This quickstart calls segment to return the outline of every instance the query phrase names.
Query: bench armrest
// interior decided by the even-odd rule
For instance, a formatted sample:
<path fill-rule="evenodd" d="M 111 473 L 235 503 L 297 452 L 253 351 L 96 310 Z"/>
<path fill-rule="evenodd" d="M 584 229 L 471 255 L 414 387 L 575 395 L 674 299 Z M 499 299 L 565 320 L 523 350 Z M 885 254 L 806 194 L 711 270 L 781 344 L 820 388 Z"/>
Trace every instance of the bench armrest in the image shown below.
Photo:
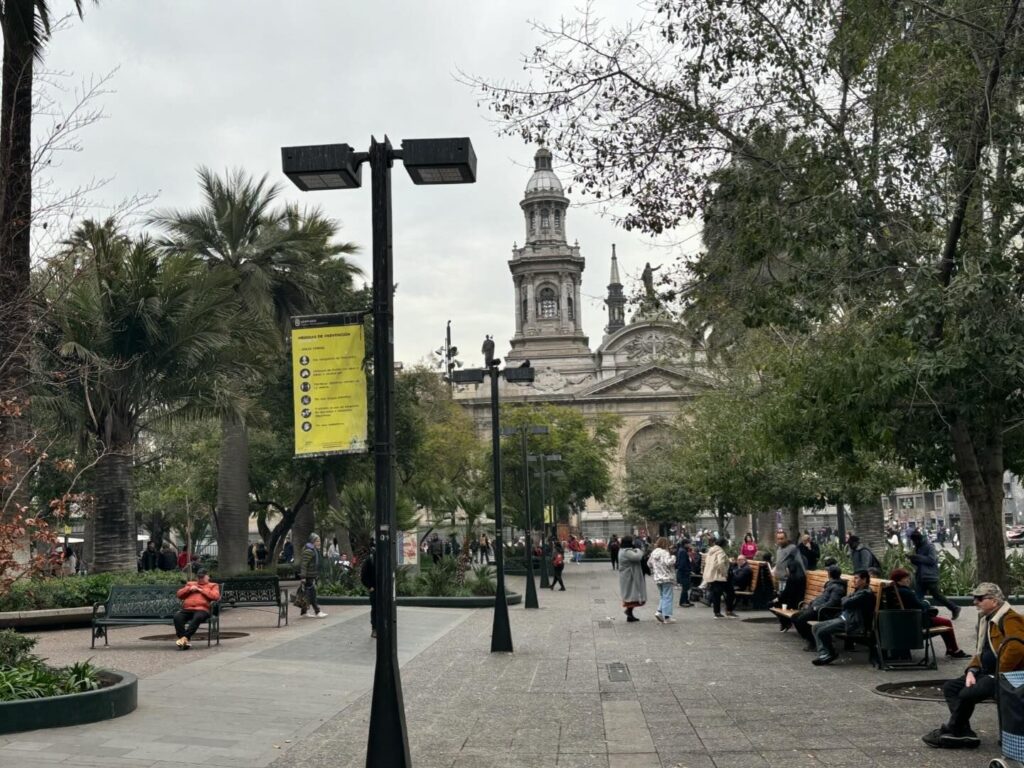
<path fill-rule="evenodd" d="M 278 593 L 278 597 L 279 603 L 284 605 L 288 605 L 289 593 L 287 587 L 279 587 Z"/>
<path fill-rule="evenodd" d="M 102 602 L 93 603 L 92 619 L 95 620 L 99 615 L 99 609 L 103 607 L 103 615 L 105 616 L 107 612 L 106 607 L 106 603 Z"/>

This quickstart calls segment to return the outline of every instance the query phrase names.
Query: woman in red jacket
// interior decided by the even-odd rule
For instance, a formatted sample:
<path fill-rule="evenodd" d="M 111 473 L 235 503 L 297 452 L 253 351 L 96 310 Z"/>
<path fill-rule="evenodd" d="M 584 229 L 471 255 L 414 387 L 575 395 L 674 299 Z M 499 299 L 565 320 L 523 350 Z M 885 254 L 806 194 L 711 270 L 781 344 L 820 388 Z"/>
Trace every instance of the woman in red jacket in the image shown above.
<path fill-rule="evenodd" d="M 175 613 L 174 622 L 177 637 L 176 644 L 180 650 L 189 650 L 190 640 L 200 625 L 210 617 L 211 603 L 220 599 L 220 588 L 218 584 L 210 581 L 207 569 L 199 568 L 196 574 L 196 580 L 187 582 L 176 594 L 182 602 L 182 609 Z"/>

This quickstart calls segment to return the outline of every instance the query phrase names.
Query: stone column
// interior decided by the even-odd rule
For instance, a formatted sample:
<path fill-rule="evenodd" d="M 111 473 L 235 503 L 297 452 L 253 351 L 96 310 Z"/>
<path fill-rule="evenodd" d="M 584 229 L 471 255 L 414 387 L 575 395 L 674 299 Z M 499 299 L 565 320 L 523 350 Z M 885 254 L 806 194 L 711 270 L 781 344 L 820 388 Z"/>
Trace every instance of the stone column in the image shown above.
<path fill-rule="evenodd" d="M 559 315 L 560 323 L 560 330 L 569 324 L 568 317 L 568 300 L 570 293 L 569 275 L 562 271 L 559 275 L 560 309 Z"/>
<path fill-rule="evenodd" d="M 531 322 L 531 318 L 536 316 L 534 285 L 532 280 L 528 281 L 526 286 L 527 290 L 527 310 L 526 315 L 523 319 L 524 335 L 526 330 L 525 326 Z"/>
<path fill-rule="evenodd" d="M 574 314 L 575 330 L 578 332 L 582 332 L 581 308 L 580 295 L 580 279 L 578 276 L 573 279 L 574 291 Z"/>
<path fill-rule="evenodd" d="M 522 315 L 522 277 L 518 276 L 514 278 L 514 304 L 516 323 L 516 336 L 521 336 L 523 332 L 523 324 L 525 319 Z"/>

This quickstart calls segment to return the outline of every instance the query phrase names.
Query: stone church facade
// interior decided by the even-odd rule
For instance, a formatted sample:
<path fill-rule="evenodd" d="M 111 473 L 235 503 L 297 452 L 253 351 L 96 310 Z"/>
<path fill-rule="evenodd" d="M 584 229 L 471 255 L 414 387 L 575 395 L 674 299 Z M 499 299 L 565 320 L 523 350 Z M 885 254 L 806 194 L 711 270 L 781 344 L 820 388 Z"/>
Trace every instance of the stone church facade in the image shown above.
<path fill-rule="evenodd" d="M 515 300 L 515 332 L 504 360 L 512 367 L 529 361 L 536 373 L 532 385 L 499 382 L 501 403 L 549 403 L 573 408 L 592 418 L 602 413 L 616 413 L 622 420 L 612 474 L 619 488 L 629 459 L 660 441 L 665 425 L 674 421 L 683 402 L 712 383 L 705 371 L 703 352 L 682 334 L 678 326 L 656 311 L 640 311 L 627 323 L 626 303 L 613 244 L 606 298 L 607 322 L 601 341 L 593 351 L 581 321 L 580 302 L 582 279 L 586 263 L 578 244 L 570 245 L 566 235 L 570 203 L 552 166 L 552 154 L 543 147 L 535 155 L 535 166 L 520 204 L 523 213 L 524 245 L 514 245 L 509 263 Z M 605 501 L 590 500 L 580 519 L 571 522 L 587 537 L 604 537 L 627 530 L 614 492 Z M 490 435 L 490 383 L 455 387 L 455 400 L 471 412 L 481 435 Z"/>

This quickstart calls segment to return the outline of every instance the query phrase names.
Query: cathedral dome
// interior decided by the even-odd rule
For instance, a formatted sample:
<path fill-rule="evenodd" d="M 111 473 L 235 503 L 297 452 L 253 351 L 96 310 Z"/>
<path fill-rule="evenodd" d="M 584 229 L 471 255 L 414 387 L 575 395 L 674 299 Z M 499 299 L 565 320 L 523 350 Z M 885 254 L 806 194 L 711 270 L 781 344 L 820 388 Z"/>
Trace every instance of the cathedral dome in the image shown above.
<path fill-rule="evenodd" d="M 552 153 L 542 146 L 535 154 L 535 170 L 528 182 L 525 191 L 526 196 L 535 193 L 552 193 L 563 196 L 563 188 L 560 181 L 552 169 Z"/>

